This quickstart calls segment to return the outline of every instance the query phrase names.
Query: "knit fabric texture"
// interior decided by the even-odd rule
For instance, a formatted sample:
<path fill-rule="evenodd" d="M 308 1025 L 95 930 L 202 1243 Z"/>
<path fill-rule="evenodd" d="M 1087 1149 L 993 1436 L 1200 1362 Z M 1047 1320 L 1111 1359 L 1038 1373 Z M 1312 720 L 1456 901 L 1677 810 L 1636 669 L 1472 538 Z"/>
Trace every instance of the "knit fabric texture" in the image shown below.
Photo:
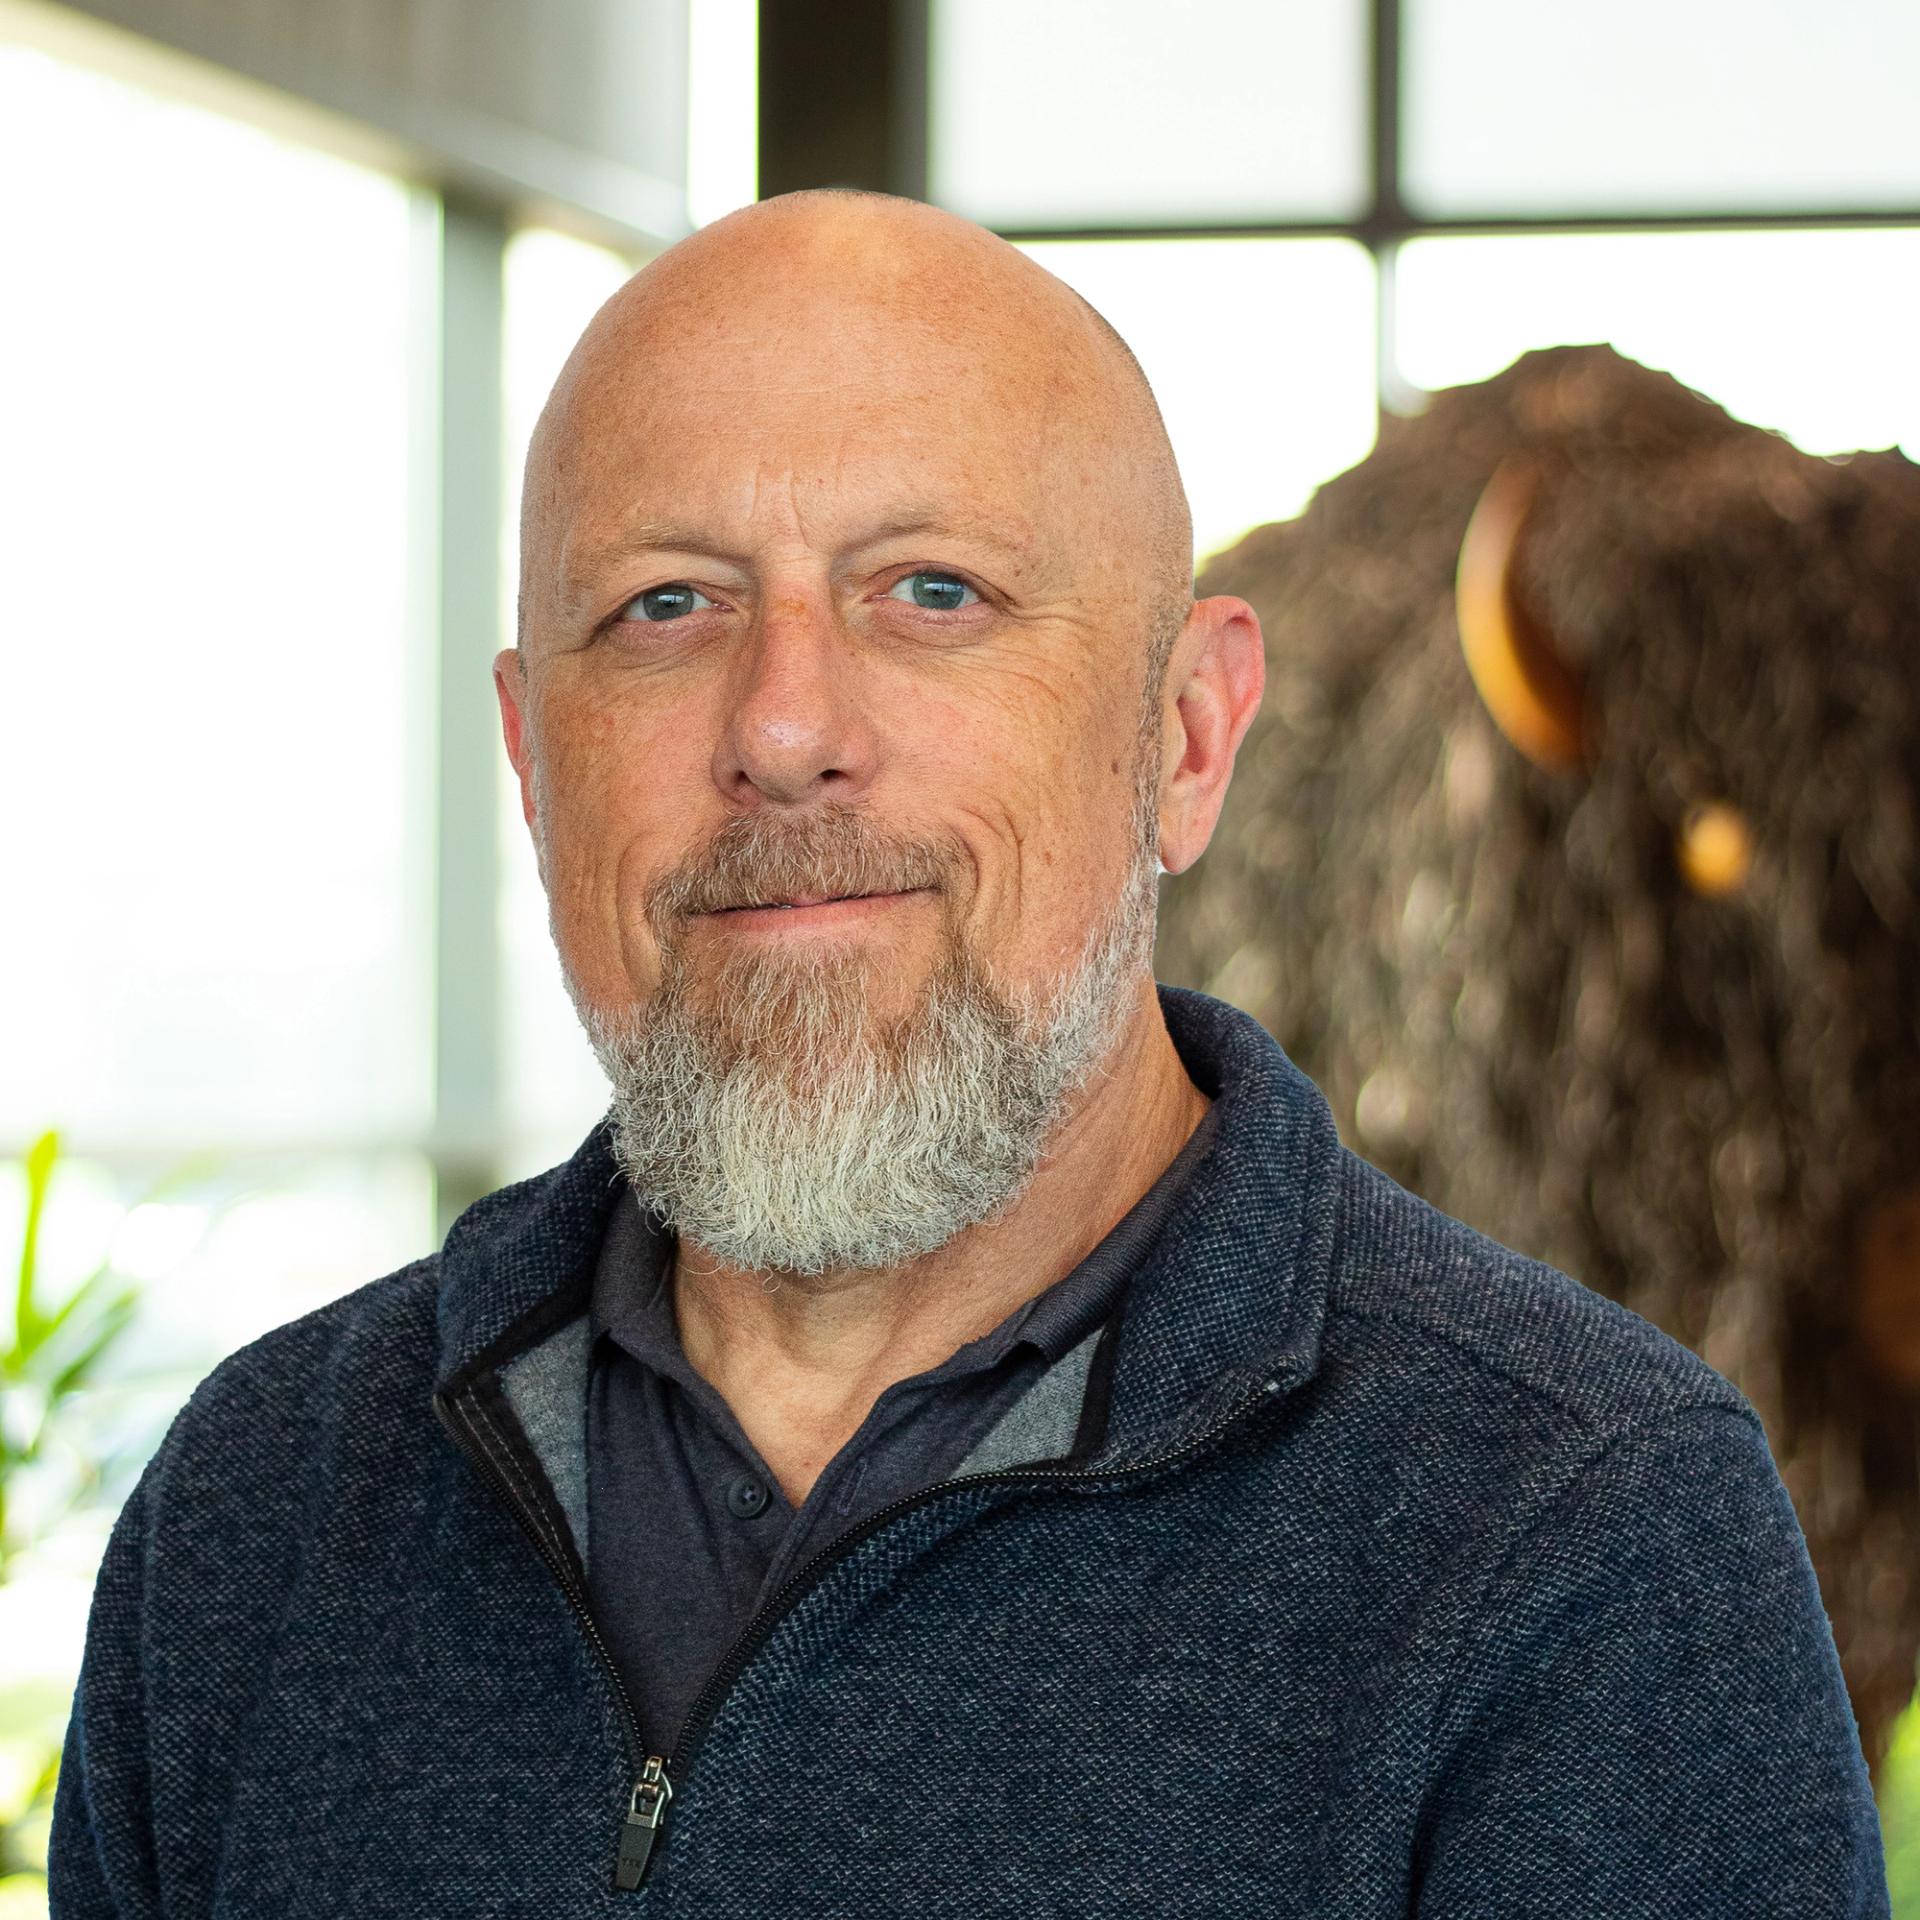
<path fill-rule="evenodd" d="M 571 1596 L 581 1570 L 559 1486 L 580 1464 L 585 1316 L 600 1233 L 624 1187 L 602 1122 L 567 1164 L 477 1202 L 434 1255 L 269 1333 L 214 1368 L 176 1419 L 115 1525 L 98 1578 L 53 1818 L 50 1871 L 54 1920 L 205 1916 L 702 1916 L 1313 1916 L 1315 1920 L 1887 1916 L 1880 1828 L 1805 1541 L 1750 1402 L 1651 1322 L 1431 1209 L 1342 1149 L 1324 1101 L 1255 1021 L 1209 996 L 1162 987 L 1169 1032 L 1221 1122 L 1039 1459 L 955 1478 L 871 1516 L 802 1571 L 731 1659 L 668 1772 L 673 1789 L 641 1884 L 617 1888 L 615 1854 L 639 1776 L 628 1707 Z"/>

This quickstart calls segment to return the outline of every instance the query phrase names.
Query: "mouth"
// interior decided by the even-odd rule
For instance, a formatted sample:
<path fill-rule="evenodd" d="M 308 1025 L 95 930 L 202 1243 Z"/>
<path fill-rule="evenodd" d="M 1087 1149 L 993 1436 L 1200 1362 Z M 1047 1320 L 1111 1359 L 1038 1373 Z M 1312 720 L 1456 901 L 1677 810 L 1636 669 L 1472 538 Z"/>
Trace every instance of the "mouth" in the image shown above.
<path fill-rule="evenodd" d="M 781 923 L 796 928 L 803 925 L 835 924 L 876 915 L 895 904 L 915 897 L 928 889 L 914 888 L 897 891 L 842 895 L 802 894 L 713 910 L 695 917 L 740 926 Z"/>
<path fill-rule="evenodd" d="M 743 903 L 736 907 L 716 911 L 751 911 L 780 910 L 837 903 L 842 900 L 875 897 L 871 895 L 850 894 L 830 896 L 822 895 L 801 895 L 764 901 Z"/>

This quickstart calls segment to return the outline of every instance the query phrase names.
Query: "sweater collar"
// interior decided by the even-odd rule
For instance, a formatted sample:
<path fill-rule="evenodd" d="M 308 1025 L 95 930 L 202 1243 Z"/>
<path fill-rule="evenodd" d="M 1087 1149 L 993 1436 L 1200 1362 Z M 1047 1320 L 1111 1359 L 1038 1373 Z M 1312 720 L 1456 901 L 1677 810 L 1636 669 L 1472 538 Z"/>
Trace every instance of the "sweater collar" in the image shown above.
<path fill-rule="evenodd" d="M 1177 1448 L 1267 1378 L 1294 1384 L 1317 1366 L 1341 1149 L 1325 1100 L 1256 1020 L 1210 995 L 1162 985 L 1157 989 L 1169 1033 L 1194 1082 L 1215 1102 L 1218 1116 L 1211 1145 L 1197 1164 L 1129 1288 L 1111 1385 L 1105 1443 L 1091 1466 L 1123 1466 Z M 629 1189 L 612 1156 L 610 1114 L 598 1123 L 566 1163 L 486 1196 L 457 1217 L 439 1257 L 439 1391 L 455 1391 L 589 1308 L 599 1250 L 614 1207 Z"/>
<path fill-rule="evenodd" d="M 1162 985 L 1158 990 L 1169 1033 L 1194 1083 L 1215 1102 L 1220 1124 L 1211 1150 L 1196 1168 L 1131 1286 L 1115 1360 L 1104 1444 L 1090 1466 L 1121 1467 L 1157 1457 L 1200 1435 L 1266 1381 L 1288 1390 L 1315 1372 L 1320 1352 L 1343 1150 L 1325 1099 L 1254 1018 L 1209 995 Z"/>

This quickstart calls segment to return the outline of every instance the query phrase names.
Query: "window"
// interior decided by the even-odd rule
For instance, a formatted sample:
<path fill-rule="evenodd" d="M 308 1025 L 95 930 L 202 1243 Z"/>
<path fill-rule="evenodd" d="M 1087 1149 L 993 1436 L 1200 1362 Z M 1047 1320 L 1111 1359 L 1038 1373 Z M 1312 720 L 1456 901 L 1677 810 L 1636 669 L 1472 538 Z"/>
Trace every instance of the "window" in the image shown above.
<path fill-rule="evenodd" d="M 1318 484 L 1366 456 L 1376 429 L 1373 263 L 1364 248 L 1345 240 L 1196 239 L 1022 242 L 1023 250 L 1089 300 L 1128 341 L 1154 389 L 1188 491 L 1197 557 L 1218 551 L 1256 524 L 1297 514 Z"/>
<path fill-rule="evenodd" d="M 1920 458 L 1920 385 L 1902 372 L 1912 357 L 1912 316 L 1920 310 L 1920 228 L 1433 237 L 1407 243 L 1398 262 L 1399 367 L 1417 385 L 1431 389 L 1488 378 L 1533 345 L 1605 340 L 1629 358 L 1672 374 L 1748 422 L 1781 431 L 1808 453 L 1826 454 L 1898 445 Z"/>
<path fill-rule="evenodd" d="M 1357 0 L 1102 0 L 933 0 L 930 29 L 930 183 L 935 201 L 998 228 L 1355 216 L 1368 195 L 1364 98 L 1367 9 Z"/>
<path fill-rule="evenodd" d="M 412 411 L 422 205 L 408 184 L 7 41 L 0 44 L 0 274 L 0 520 L 9 530 L 0 597 L 9 679 L 0 804 L 8 823 L 7 937 L 0 945 L 0 1129 L 14 1152 L 56 1126 L 67 1149 L 40 1232 L 40 1305 L 56 1308 L 104 1257 L 143 1291 L 137 1313 L 28 1482 L 9 1474 L 8 1540 L 37 1542 L 0 1589 L 0 1682 L 15 1690 L 4 1765 L 27 1764 L 28 1705 L 44 1703 L 43 1743 L 57 1752 L 110 1513 L 197 1379 L 231 1349 L 425 1252 L 433 1230 L 430 759 L 432 719 L 417 579 L 421 442 Z M 0 1246 L 17 1262 L 25 1211 L 24 1166 L 0 1164 Z M 200 1157 L 203 1170 L 184 1192 L 143 1201 L 156 1177 Z M 109 1461 L 98 1508 L 76 1522 L 65 1505 Z"/>
<path fill-rule="evenodd" d="M 4 605 L 16 721 L 0 770 L 10 845 L 14 935 L 0 952 L 10 1022 L 0 1124 L 15 1139 L 55 1122 L 94 1142 L 329 1146 L 418 1136 L 430 1117 L 430 998 L 426 803 L 412 742 L 428 727 L 409 554 L 417 529 L 409 400 L 413 213 L 405 184 L 17 46 L 0 46 L 0 172 L 17 185 L 0 209 L 0 251 L 9 285 L 38 293 L 0 303 L 0 514 L 10 531 Z"/>
<path fill-rule="evenodd" d="M 1844 208 L 1906 210 L 1920 202 L 1920 150 L 1912 136 L 1914 81 L 1920 70 L 1920 10 L 1905 0 L 1708 0 L 1613 0 L 1544 6 L 1533 0 L 1405 0 L 1407 196 L 1424 215 L 1647 213 Z"/>

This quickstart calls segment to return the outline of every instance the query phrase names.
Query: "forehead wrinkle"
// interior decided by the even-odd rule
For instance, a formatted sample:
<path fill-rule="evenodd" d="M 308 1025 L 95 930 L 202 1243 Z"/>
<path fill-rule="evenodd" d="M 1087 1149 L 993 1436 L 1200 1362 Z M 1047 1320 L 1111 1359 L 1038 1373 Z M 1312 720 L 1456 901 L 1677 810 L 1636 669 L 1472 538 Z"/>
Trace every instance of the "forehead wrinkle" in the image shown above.
<path fill-rule="evenodd" d="M 1024 520 L 1012 515 L 998 516 L 989 522 L 935 508 L 903 511 L 872 529 L 858 545 L 879 544 L 882 540 L 923 535 L 946 535 L 993 549 L 1024 568 L 1032 568 L 1044 551 L 1037 530 Z"/>

